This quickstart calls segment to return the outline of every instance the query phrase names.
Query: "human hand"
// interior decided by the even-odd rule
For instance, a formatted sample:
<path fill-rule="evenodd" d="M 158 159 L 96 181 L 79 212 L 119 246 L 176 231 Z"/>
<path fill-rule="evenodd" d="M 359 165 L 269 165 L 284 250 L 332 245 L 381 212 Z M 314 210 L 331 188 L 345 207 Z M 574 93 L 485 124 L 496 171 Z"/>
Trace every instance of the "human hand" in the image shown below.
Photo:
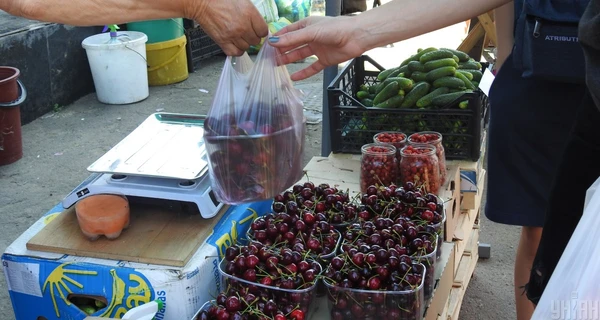
<path fill-rule="evenodd" d="M 308 78 L 320 72 L 326 67 L 338 64 L 359 56 L 366 51 L 360 44 L 360 30 L 355 28 L 353 24 L 353 17 L 314 17 L 304 19 L 285 27 L 269 39 L 270 44 L 280 50 L 280 63 L 285 64 L 291 63 L 313 55 L 317 56 L 318 60 L 306 68 L 291 75 L 292 80 L 296 81 Z"/>
<path fill-rule="evenodd" d="M 229 56 L 240 56 L 252 45 L 258 45 L 263 37 L 267 36 L 268 32 L 268 27 L 264 19 L 250 0 L 226 0 L 212 1 L 206 0 L 191 2 L 197 4 L 198 8 L 194 9 L 194 19 L 199 23 L 202 28 L 223 50 Z"/>

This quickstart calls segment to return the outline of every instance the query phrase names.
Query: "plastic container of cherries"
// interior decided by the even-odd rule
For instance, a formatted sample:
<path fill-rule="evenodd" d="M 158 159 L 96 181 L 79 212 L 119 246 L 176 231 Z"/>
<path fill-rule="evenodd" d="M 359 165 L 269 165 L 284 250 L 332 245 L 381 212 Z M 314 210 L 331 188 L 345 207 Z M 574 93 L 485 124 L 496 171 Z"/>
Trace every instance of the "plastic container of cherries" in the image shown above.
<path fill-rule="evenodd" d="M 316 261 L 293 255 L 290 248 L 276 249 L 251 244 L 247 246 L 231 246 L 226 251 L 225 258 L 221 261 L 219 268 L 224 288 L 228 288 L 230 297 L 233 294 L 240 296 L 251 293 L 256 300 L 244 298 L 245 301 L 255 302 L 259 312 L 274 318 L 279 313 L 287 317 L 281 319 L 308 319 L 314 310 L 314 301 L 318 280 L 322 270 L 321 265 Z"/>
<path fill-rule="evenodd" d="M 426 266 L 422 264 L 415 264 L 410 261 L 392 265 L 386 264 L 365 264 L 360 268 L 352 263 L 344 263 L 349 259 L 355 260 L 346 253 L 335 257 L 325 271 L 323 281 L 327 289 L 328 309 L 332 320 L 373 318 L 408 320 L 422 320 L 425 305 L 424 292 Z"/>

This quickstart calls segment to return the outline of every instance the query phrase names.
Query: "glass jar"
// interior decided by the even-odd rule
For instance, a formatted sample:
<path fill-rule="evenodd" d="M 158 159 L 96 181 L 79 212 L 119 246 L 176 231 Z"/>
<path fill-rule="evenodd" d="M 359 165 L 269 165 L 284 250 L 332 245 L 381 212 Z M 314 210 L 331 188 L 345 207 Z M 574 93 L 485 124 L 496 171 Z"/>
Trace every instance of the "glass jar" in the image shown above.
<path fill-rule="evenodd" d="M 415 133 L 409 136 L 408 139 L 409 144 L 422 144 L 433 145 L 436 149 L 436 154 L 438 158 L 439 165 L 440 171 L 440 177 L 441 185 L 444 185 L 447 180 L 447 172 L 445 152 L 442 141 L 443 137 L 440 133 L 432 131 L 426 131 L 422 132 Z"/>
<path fill-rule="evenodd" d="M 436 153 L 436 148 L 431 145 L 409 145 L 401 150 L 402 158 L 400 165 L 400 172 L 403 183 L 412 182 L 416 185 L 414 186 L 424 188 L 426 192 L 438 195 L 441 185 L 439 165 Z"/>
<path fill-rule="evenodd" d="M 407 135 L 401 132 L 397 131 L 385 131 L 374 135 L 373 139 L 374 143 L 378 143 L 389 144 L 393 145 L 397 151 L 396 155 L 398 164 L 400 163 L 401 159 L 401 154 L 400 150 L 406 146 L 407 139 Z M 395 180 L 395 184 L 401 185 L 400 171 L 397 171 L 397 176 Z"/>
<path fill-rule="evenodd" d="M 360 187 L 362 193 L 366 193 L 368 187 L 372 185 L 379 186 L 388 186 L 395 182 L 395 180 L 398 174 L 398 164 L 396 155 L 397 151 L 393 145 L 387 144 L 372 143 L 364 145 L 361 149 L 362 153 L 360 179 Z"/>

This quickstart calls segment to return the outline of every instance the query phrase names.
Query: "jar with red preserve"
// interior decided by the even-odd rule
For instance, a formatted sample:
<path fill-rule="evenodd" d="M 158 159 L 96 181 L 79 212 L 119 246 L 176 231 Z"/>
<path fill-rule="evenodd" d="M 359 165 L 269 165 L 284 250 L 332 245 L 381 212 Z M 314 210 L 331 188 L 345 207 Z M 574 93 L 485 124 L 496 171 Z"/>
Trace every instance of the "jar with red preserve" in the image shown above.
<path fill-rule="evenodd" d="M 442 142 L 443 137 L 441 133 L 430 131 L 421 132 L 415 133 L 409 136 L 408 139 L 409 144 L 424 144 L 433 145 L 436 149 L 436 156 L 437 154 L 440 170 L 440 180 L 442 185 L 446 182 L 447 176 L 447 172 L 445 152 Z"/>
<path fill-rule="evenodd" d="M 391 144 L 396 148 L 397 152 L 396 154 L 398 163 L 399 164 L 401 159 L 401 155 L 400 150 L 406 146 L 407 139 L 407 135 L 401 132 L 397 131 L 384 131 L 386 132 L 381 132 L 375 135 L 373 138 L 374 143 L 378 143 Z M 396 183 L 399 184 L 401 183 L 400 175 L 398 169 L 398 174 L 396 178 Z"/>
<path fill-rule="evenodd" d="M 436 148 L 430 145 L 424 145 L 409 145 L 401 150 L 402 158 L 400 165 L 399 164 L 401 177 L 403 182 L 413 182 L 415 186 L 424 188 L 426 192 L 438 194 L 441 185 L 439 163 L 436 154 Z"/>
<path fill-rule="evenodd" d="M 398 164 L 396 156 L 397 150 L 393 145 L 372 143 L 364 145 L 361 149 L 362 153 L 360 179 L 361 192 L 366 193 L 367 188 L 372 185 L 388 186 L 395 182 L 398 172 Z"/>

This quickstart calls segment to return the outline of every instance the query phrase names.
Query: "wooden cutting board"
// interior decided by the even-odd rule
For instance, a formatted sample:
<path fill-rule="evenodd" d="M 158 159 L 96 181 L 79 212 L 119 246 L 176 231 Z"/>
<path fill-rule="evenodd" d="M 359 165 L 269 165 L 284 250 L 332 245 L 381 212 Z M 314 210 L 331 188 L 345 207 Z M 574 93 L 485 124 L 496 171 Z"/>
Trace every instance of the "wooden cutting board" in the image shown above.
<path fill-rule="evenodd" d="M 60 214 L 32 238 L 26 245 L 28 250 L 58 253 L 79 256 L 181 267 L 185 266 L 206 238 L 213 232 L 213 228 L 227 210 L 229 206 L 224 206 L 216 216 L 210 219 L 203 219 L 197 211 L 184 210 L 180 205 L 153 205 L 141 203 L 134 203 L 130 201 L 130 226 L 117 239 L 112 240 L 102 237 L 95 241 L 88 240 L 81 232 L 75 213 L 75 205 Z"/>

